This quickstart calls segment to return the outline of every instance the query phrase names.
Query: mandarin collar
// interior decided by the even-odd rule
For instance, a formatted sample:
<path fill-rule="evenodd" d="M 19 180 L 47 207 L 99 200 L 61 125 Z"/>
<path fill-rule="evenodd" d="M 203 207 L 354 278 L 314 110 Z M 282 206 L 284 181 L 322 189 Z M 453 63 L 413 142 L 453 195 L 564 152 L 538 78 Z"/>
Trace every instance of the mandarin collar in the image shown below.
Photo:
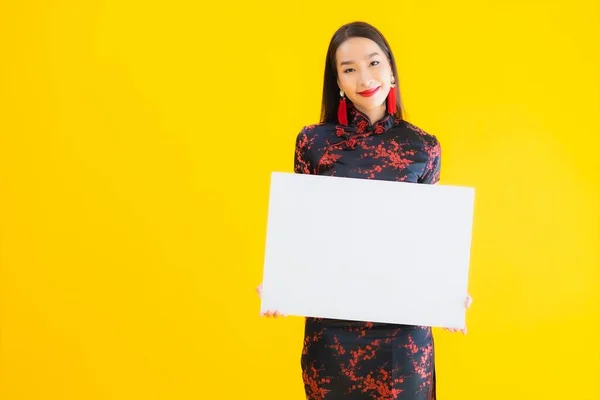
<path fill-rule="evenodd" d="M 339 137 L 346 136 L 349 134 L 361 134 L 366 133 L 379 135 L 385 132 L 399 122 L 399 119 L 393 115 L 388 113 L 382 118 L 371 125 L 367 115 L 358 110 L 350 104 L 348 108 L 348 126 L 337 125 L 336 134 Z"/>

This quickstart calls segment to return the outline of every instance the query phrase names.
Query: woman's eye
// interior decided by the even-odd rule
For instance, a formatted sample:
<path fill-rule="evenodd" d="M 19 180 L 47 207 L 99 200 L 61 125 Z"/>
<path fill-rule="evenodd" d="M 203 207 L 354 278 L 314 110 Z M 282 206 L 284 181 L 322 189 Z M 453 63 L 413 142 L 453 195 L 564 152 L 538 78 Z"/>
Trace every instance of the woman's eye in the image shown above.
<path fill-rule="evenodd" d="M 380 64 L 379 63 L 379 61 L 372 61 L 371 64 L 373 66 Z"/>
<path fill-rule="evenodd" d="M 347 68 L 349 69 L 345 69 L 344 72 L 344 73 L 348 73 L 354 70 L 351 68 Z"/>

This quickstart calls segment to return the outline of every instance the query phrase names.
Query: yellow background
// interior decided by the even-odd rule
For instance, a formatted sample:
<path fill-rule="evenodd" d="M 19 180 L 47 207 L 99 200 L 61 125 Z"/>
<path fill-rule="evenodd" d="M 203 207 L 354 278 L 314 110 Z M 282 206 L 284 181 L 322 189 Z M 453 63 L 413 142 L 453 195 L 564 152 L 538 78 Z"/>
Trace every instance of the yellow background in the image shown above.
<path fill-rule="evenodd" d="M 439 137 L 443 151 L 442 183 L 473 186 L 477 189 L 470 286 L 475 301 L 468 317 L 468 336 L 436 330 L 439 399 L 600 399 L 599 174 L 600 22 L 598 1 L 473 1 L 333 2 L 306 0 L 300 3 L 259 2 L 127 1 L 3 1 L 0 6 L 0 230 L 1 304 L 0 398 L 4 400 L 189 399 L 303 399 L 299 361 L 303 335 L 301 318 L 258 319 L 259 301 L 254 291 L 261 278 L 270 171 L 291 171 L 294 139 L 302 126 L 318 120 L 324 58 L 329 39 L 339 25 L 357 19 L 375 23 L 390 40 L 399 64 L 401 87 L 410 121 Z"/>

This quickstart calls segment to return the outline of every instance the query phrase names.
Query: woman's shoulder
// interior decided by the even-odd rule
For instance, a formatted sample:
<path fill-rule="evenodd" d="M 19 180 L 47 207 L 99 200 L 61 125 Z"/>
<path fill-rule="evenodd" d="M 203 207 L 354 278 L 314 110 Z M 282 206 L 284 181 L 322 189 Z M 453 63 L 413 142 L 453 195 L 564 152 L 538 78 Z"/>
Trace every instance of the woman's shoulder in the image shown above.
<path fill-rule="evenodd" d="M 427 143 L 431 146 L 439 146 L 439 141 L 436 135 L 427 131 L 421 127 L 413 123 L 406 120 L 401 120 L 398 125 L 405 129 L 412 134 L 416 135 L 422 140 Z"/>
<path fill-rule="evenodd" d="M 323 122 L 318 122 L 320 123 L 315 123 L 302 126 L 302 127 L 298 135 L 302 135 L 313 136 L 319 134 L 327 133 L 328 132 L 335 131 L 336 125 L 331 123 Z"/>
<path fill-rule="evenodd" d="M 336 125 L 331 123 L 324 122 L 320 122 L 302 126 L 296 137 L 296 144 L 302 147 L 307 146 L 305 147 L 310 148 L 314 145 L 322 144 L 329 137 L 335 133 Z"/>

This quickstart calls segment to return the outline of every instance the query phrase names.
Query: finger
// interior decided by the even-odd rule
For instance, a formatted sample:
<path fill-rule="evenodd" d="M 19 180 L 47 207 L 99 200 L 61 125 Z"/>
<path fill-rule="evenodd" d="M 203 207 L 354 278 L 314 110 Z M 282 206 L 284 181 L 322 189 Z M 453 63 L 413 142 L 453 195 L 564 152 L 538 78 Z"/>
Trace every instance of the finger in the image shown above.
<path fill-rule="evenodd" d="M 279 315 L 279 313 L 276 309 L 273 313 L 274 318 L 275 317 L 278 317 Z"/>
<path fill-rule="evenodd" d="M 471 296 L 469 295 L 467 295 L 467 297 L 465 301 L 465 308 L 467 308 L 467 309 L 471 306 L 472 302 L 473 301 Z"/>
<path fill-rule="evenodd" d="M 467 333 L 467 328 L 465 327 L 461 329 L 461 331 L 463 334 L 464 335 L 468 334 Z"/>

